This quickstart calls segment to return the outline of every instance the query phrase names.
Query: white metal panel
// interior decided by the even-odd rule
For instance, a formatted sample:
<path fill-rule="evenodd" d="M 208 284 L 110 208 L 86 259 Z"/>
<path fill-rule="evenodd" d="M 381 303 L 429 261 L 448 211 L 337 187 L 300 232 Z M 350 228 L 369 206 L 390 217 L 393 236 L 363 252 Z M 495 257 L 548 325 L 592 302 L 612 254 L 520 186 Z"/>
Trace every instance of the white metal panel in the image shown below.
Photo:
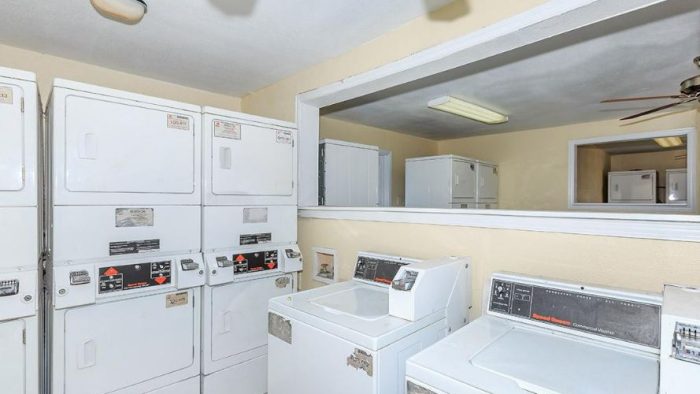
<path fill-rule="evenodd" d="M 687 203 L 688 194 L 687 185 L 687 170 L 685 169 L 666 170 L 666 202 L 671 204 L 678 203 Z"/>
<path fill-rule="evenodd" d="M 429 160 L 421 160 L 410 159 L 406 160 L 406 207 L 437 208 L 451 208 L 452 180 L 451 160 L 448 158 L 437 158 Z"/>
<path fill-rule="evenodd" d="M 268 359 L 267 355 L 263 355 L 240 364 L 235 365 L 202 377 L 202 393 L 209 394 L 230 394 L 234 386 L 236 394 L 260 394 L 267 393 Z"/>
<path fill-rule="evenodd" d="M 377 206 L 379 202 L 378 198 L 379 166 L 379 152 L 377 147 L 344 143 L 340 141 L 334 141 L 324 140 L 324 171 L 322 175 L 324 179 L 324 205 L 329 206 Z"/>
<path fill-rule="evenodd" d="M 110 242 L 129 242 L 149 240 L 159 240 L 160 248 L 143 252 L 149 254 L 166 254 L 194 252 L 200 251 L 201 238 L 200 227 L 201 208 L 197 206 L 136 206 L 130 208 L 139 208 L 152 209 L 153 217 L 152 225 L 146 220 L 125 225 L 117 221 L 117 210 L 131 207 L 117 206 L 56 206 L 53 211 L 53 258 L 55 263 L 72 260 L 110 257 Z"/>
<path fill-rule="evenodd" d="M 452 196 L 453 200 L 464 200 L 462 199 L 473 200 L 476 198 L 476 163 L 459 160 L 452 160 Z"/>
<path fill-rule="evenodd" d="M 11 208 L 5 207 L 0 207 L 0 249 L 6 253 L 5 258 L 0 259 L 0 272 L 14 271 L 18 269 L 27 270 L 36 269 L 39 258 L 38 252 L 39 248 L 38 239 L 39 235 L 38 222 L 38 208 L 28 207 Z"/>
<path fill-rule="evenodd" d="M 493 203 L 498 201 L 498 189 L 499 183 L 498 170 L 498 166 L 494 164 L 490 164 L 482 162 L 477 162 L 477 203 Z"/>
<path fill-rule="evenodd" d="M 656 203 L 656 179 L 657 175 L 655 170 L 650 170 L 646 171 L 630 171 L 612 172 L 608 173 L 608 202 L 617 203 L 647 203 L 652 204 Z"/>
<path fill-rule="evenodd" d="M 212 308 L 210 317 L 205 315 L 205 319 L 211 319 L 211 356 L 213 361 L 232 358 L 257 348 L 264 348 L 267 344 L 267 307 L 270 298 L 293 293 L 293 278 L 291 274 L 287 274 L 233 283 L 212 288 L 211 299 L 204 302 L 211 302 Z M 288 282 L 281 286 L 279 278 L 287 278 Z"/>
<path fill-rule="evenodd" d="M 0 119 L 2 119 L 2 131 L 0 135 L 0 206 L 37 206 L 37 161 L 38 139 L 40 120 L 38 110 L 39 105 L 36 85 L 32 75 L 25 75 L 32 80 L 12 79 L 16 75 L 9 69 L 0 69 Z"/>
<path fill-rule="evenodd" d="M 81 91 L 58 87 L 54 88 L 52 102 L 49 106 L 53 156 L 53 182 L 55 204 L 89 205 L 134 203 L 139 204 L 197 204 L 201 201 L 200 188 L 200 145 L 201 114 L 169 106 L 177 103 L 80 84 Z"/>
<path fill-rule="evenodd" d="M 193 304 L 194 290 L 187 290 L 189 300 L 188 304 L 171 307 L 166 306 L 166 294 L 162 294 L 71 309 L 65 314 L 65 344 L 62 350 L 65 358 L 65 392 L 72 394 L 90 394 L 110 392 L 124 388 L 180 370 L 186 369 L 195 363 L 195 345 L 198 321 Z"/>
<path fill-rule="evenodd" d="M 360 350 L 372 356 L 371 365 L 374 371 L 378 370 L 377 352 L 370 351 L 338 337 L 296 320 L 291 320 L 291 344 L 278 338 L 273 335 L 269 335 L 268 355 L 269 359 L 268 392 L 272 394 L 347 393 L 357 393 L 370 394 L 377 393 L 377 379 L 361 369 L 356 369 L 349 365 L 347 360 L 356 350 Z M 314 371 L 311 378 L 299 378 L 309 375 L 309 371 Z"/>
<path fill-rule="evenodd" d="M 203 233 L 202 240 L 202 249 L 206 252 L 222 249 L 228 249 L 241 246 L 241 236 L 271 233 L 270 244 L 294 244 L 297 240 L 297 205 L 289 206 L 205 206 L 202 210 L 203 217 L 202 222 Z"/>
<path fill-rule="evenodd" d="M 202 394 L 200 389 L 201 385 L 199 376 L 197 376 L 168 386 L 156 389 L 152 391 L 149 391 L 145 394 Z"/>
<path fill-rule="evenodd" d="M 8 273 L 0 274 L 0 282 L 12 281 L 16 281 L 18 289 L 18 293 L 14 295 L 8 295 L 0 297 L 0 321 L 37 315 L 38 303 L 41 294 L 37 290 L 39 283 L 38 272 L 34 269 L 29 271 Z"/>
<path fill-rule="evenodd" d="M 25 378 L 27 357 L 25 353 L 24 336 L 25 325 L 23 320 L 13 320 L 6 322 L 0 323 L 0 355 L 2 355 L 2 361 L 0 365 L 0 382 L 2 382 L 2 392 L 9 394 L 27 394 Z"/>

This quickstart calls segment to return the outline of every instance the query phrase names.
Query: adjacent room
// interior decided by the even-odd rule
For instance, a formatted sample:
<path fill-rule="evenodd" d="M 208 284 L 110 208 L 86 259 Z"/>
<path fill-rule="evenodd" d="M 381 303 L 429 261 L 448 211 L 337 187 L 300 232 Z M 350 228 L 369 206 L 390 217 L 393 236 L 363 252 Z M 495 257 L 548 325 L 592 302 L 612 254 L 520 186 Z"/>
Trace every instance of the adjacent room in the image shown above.
<path fill-rule="evenodd" d="M 697 392 L 700 384 L 700 195 L 697 129 L 700 124 L 700 2 L 692 0 L 195 0 L 5 0 L 0 28 L 0 246 L 10 254 L 0 265 L 0 388 L 2 394 L 681 394 Z"/>

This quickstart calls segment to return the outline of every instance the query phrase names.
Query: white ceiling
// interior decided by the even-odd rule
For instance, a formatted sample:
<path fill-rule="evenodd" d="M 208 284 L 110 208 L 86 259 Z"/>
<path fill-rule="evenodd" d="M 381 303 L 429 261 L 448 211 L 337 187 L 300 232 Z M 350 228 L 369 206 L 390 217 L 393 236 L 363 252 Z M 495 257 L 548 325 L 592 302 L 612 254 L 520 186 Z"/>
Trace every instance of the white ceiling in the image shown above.
<path fill-rule="evenodd" d="M 599 104 L 605 98 L 679 93 L 679 82 L 700 72 L 691 60 L 700 54 L 700 1 L 677 0 L 612 19 L 496 57 L 412 83 L 324 109 L 327 116 L 433 139 L 444 139 L 546 127 L 622 117 L 671 102 L 667 100 L 612 104 Z M 491 126 L 427 108 L 428 100 L 447 95 L 455 96 L 509 115 L 510 120 L 507 124 Z M 689 109 L 698 104 L 688 104 L 677 109 Z"/>
<path fill-rule="evenodd" d="M 148 0 L 148 13 L 138 25 L 125 25 L 101 17 L 90 4 L 90 0 L 3 0 L 0 28 L 0 43 L 29 49 L 201 89 L 238 96 L 268 85 L 305 68 L 340 54 L 453 0 Z"/>

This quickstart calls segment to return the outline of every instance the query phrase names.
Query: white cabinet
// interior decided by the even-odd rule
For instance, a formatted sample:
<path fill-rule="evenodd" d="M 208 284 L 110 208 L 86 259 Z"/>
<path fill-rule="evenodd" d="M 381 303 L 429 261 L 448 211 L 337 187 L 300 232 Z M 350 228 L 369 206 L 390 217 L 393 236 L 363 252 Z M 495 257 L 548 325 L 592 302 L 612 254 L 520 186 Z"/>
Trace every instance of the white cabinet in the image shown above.
<path fill-rule="evenodd" d="M 460 208 L 483 207 L 497 203 L 498 183 L 496 165 L 454 155 L 442 155 L 407 159 L 406 163 L 406 207 L 441 208 Z M 483 167 L 479 176 L 479 166 Z"/>
<path fill-rule="evenodd" d="M 379 156 L 379 148 L 375 146 L 365 145 L 335 140 L 325 139 L 320 141 L 319 154 L 319 205 L 332 206 L 378 206 Z"/>
<path fill-rule="evenodd" d="M 666 170 L 666 202 L 670 204 L 683 204 L 687 203 L 687 169 L 683 168 L 684 169 L 672 169 Z"/>
<path fill-rule="evenodd" d="M 657 174 L 656 170 L 643 170 L 641 171 L 620 171 L 608 173 L 608 203 L 621 203 L 656 204 Z"/>

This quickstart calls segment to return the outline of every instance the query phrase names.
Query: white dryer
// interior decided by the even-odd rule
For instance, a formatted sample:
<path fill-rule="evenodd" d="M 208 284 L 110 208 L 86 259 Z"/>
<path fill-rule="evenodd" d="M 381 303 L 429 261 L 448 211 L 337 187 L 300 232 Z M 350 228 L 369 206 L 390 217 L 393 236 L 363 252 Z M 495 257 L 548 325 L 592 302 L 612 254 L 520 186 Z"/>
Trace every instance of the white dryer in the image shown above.
<path fill-rule="evenodd" d="M 200 125 L 200 107 L 63 80 L 56 80 L 48 110 L 49 139 L 52 168 L 50 195 L 50 264 L 47 270 L 47 325 L 49 373 L 46 386 L 54 394 L 142 393 L 199 394 L 201 295 L 205 274 L 201 253 Z"/>
<path fill-rule="evenodd" d="M 3 393 L 14 394 L 39 394 L 40 321 L 38 312 L 41 293 L 40 288 L 41 271 L 38 267 L 42 249 L 40 189 L 41 161 L 39 155 L 42 118 L 35 77 L 32 73 L 0 67 L 0 121 L 2 129 L 0 135 L 0 246 L 4 254 L 0 267 L 0 377 Z"/>
<path fill-rule="evenodd" d="M 270 300 L 268 320 L 269 340 L 269 365 L 268 378 L 270 394 L 338 394 L 342 393 L 385 394 L 404 393 L 405 359 L 467 323 L 470 300 L 470 275 L 469 258 L 452 258 L 422 262 L 397 257 L 359 253 L 353 280 Z"/>
<path fill-rule="evenodd" d="M 208 279 L 203 292 L 202 344 L 202 392 L 209 394 L 221 394 L 233 392 L 240 394 L 262 394 L 267 392 L 267 306 L 270 298 L 290 294 L 296 289 L 296 272 L 302 269 L 301 254 L 297 246 L 297 167 L 296 126 L 290 123 L 213 108 L 205 107 L 203 111 L 204 148 L 203 161 L 203 223 L 202 242 Z"/>
<path fill-rule="evenodd" d="M 412 394 L 468 394 L 475 393 L 512 394 L 617 394 L 621 393 L 656 394 L 659 388 L 659 350 L 661 299 L 659 295 L 635 293 L 575 283 L 562 282 L 511 274 L 495 273 L 486 288 L 486 315 L 409 359 L 406 369 L 408 392 Z"/>

